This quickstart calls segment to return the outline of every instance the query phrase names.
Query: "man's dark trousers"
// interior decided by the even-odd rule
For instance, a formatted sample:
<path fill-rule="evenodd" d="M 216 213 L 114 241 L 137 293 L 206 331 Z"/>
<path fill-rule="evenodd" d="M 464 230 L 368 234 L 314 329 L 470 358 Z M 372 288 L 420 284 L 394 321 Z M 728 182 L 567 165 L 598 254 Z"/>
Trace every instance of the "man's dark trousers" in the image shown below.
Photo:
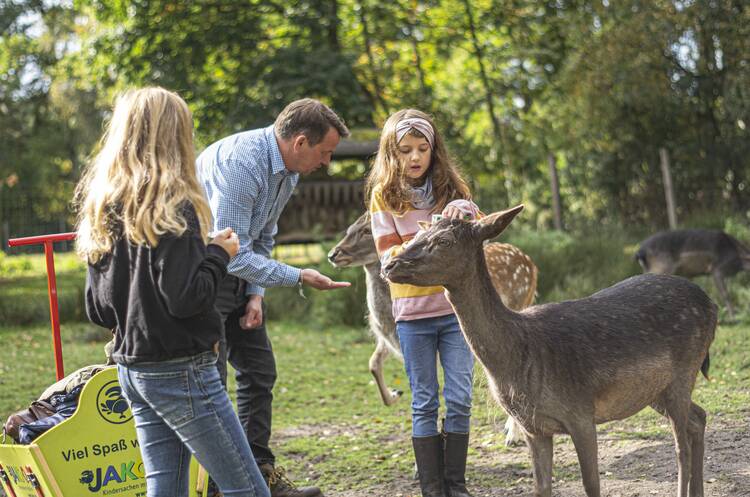
<path fill-rule="evenodd" d="M 265 303 L 263 307 L 263 322 L 258 328 L 248 330 L 240 328 L 240 319 L 245 313 L 245 308 L 249 297 L 244 294 L 246 285 L 244 281 L 232 275 L 227 275 L 217 293 L 216 306 L 223 320 L 225 335 L 221 341 L 217 365 L 223 382 L 226 388 L 227 368 L 227 358 L 236 371 L 236 392 L 238 416 L 244 429 L 252 451 L 258 465 L 269 463 L 275 465 L 275 457 L 269 447 L 269 443 L 271 432 L 273 388 L 277 376 L 275 360 L 272 348 L 266 329 Z"/>

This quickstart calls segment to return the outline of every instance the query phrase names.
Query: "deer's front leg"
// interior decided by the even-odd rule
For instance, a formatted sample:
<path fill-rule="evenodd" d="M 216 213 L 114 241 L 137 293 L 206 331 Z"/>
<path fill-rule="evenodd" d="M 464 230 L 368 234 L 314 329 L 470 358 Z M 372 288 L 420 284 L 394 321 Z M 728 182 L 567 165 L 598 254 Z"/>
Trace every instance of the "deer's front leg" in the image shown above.
<path fill-rule="evenodd" d="M 371 356 L 369 362 L 369 369 L 375 380 L 382 399 L 385 405 L 389 406 L 396 402 L 403 393 L 401 390 L 392 390 L 388 388 L 385 382 L 383 371 L 383 363 L 385 359 L 389 354 L 388 348 L 383 338 L 377 337 L 376 349 Z"/>
<path fill-rule="evenodd" d="M 715 284 L 724 303 L 727 308 L 729 319 L 734 319 L 734 311 L 729 297 L 729 293 L 727 289 L 724 277 L 718 269 L 717 269 L 712 272 L 712 276 Z"/>
<path fill-rule="evenodd" d="M 552 493 L 551 485 L 552 481 L 552 472 L 553 450 L 552 436 L 548 436 L 533 434 L 526 434 L 526 439 L 531 455 L 533 467 L 534 481 L 534 497 L 551 497 Z"/>
<path fill-rule="evenodd" d="M 578 456 L 583 484 L 587 497 L 600 497 L 600 484 L 598 468 L 598 453 L 596 427 L 594 421 L 581 421 L 568 428 Z"/>

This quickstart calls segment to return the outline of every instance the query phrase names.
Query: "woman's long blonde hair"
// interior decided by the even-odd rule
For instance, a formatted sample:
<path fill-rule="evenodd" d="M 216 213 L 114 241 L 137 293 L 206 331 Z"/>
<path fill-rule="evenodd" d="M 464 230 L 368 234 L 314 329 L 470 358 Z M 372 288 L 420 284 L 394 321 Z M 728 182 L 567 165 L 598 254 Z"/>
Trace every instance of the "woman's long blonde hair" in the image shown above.
<path fill-rule="evenodd" d="M 450 202 L 457 199 L 471 199 L 470 189 L 462 177 L 459 169 L 448 153 L 441 135 L 430 116 L 423 112 L 413 109 L 403 109 L 392 114 L 385 123 L 381 135 L 378 153 L 367 179 L 366 190 L 366 197 L 369 201 L 375 188 L 379 189 L 384 203 L 389 210 L 400 215 L 407 211 L 410 207 L 409 185 L 406 181 L 405 162 L 400 159 L 396 131 L 396 126 L 401 120 L 411 118 L 420 118 L 429 122 L 434 131 L 434 145 L 431 155 L 431 163 L 427 173 L 432 176 L 432 189 L 436 204 L 433 211 L 440 211 Z M 425 137 L 413 128 L 409 134 L 419 137 Z"/>
<path fill-rule="evenodd" d="M 76 189 L 74 204 L 78 212 L 76 249 L 79 255 L 93 264 L 112 251 L 117 238 L 124 235 L 130 243 L 157 246 L 160 237 L 166 234 L 182 235 L 187 228 L 184 210 L 186 203 L 193 205 L 200 224 L 201 236 L 205 241 L 211 220 L 211 213 L 196 175 L 192 117 L 187 105 L 177 94 L 158 87 L 127 91 L 118 98 L 112 116 L 100 144 L 100 150 L 86 168 Z"/>

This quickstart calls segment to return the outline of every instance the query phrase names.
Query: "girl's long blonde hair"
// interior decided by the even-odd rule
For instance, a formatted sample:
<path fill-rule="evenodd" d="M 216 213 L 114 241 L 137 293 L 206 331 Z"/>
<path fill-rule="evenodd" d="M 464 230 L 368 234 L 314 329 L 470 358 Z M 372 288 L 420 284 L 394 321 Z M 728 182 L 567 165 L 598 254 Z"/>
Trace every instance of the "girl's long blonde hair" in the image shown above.
<path fill-rule="evenodd" d="M 457 199 L 471 199 L 470 189 L 461 175 L 459 168 L 450 157 L 441 135 L 430 116 L 423 112 L 413 109 L 403 109 L 391 115 L 385 123 L 381 135 L 378 153 L 367 179 L 366 188 L 366 197 L 369 203 L 375 187 L 380 190 L 383 201 L 388 209 L 400 216 L 410 208 L 409 186 L 406 181 L 405 164 L 400 158 L 396 133 L 396 126 L 401 120 L 411 118 L 420 118 L 429 122 L 433 129 L 435 137 L 431 157 L 431 163 L 427 173 L 432 176 L 432 188 L 436 204 L 433 211 L 440 211 L 450 202 Z M 413 129 L 408 133 L 423 138 L 421 133 Z"/>
<path fill-rule="evenodd" d="M 100 144 L 100 150 L 87 166 L 76 188 L 74 204 L 78 212 L 76 249 L 79 255 L 91 263 L 95 263 L 112 251 L 117 238 L 124 235 L 130 243 L 157 246 L 160 237 L 166 234 L 182 235 L 187 228 L 184 210 L 186 203 L 192 204 L 198 217 L 202 237 L 205 241 L 211 220 L 211 213 L 196 175 L 192 117 L 187 105 L 177 94 L 158 87 L 127 91 L 118 98 L 112 116 Z"/>

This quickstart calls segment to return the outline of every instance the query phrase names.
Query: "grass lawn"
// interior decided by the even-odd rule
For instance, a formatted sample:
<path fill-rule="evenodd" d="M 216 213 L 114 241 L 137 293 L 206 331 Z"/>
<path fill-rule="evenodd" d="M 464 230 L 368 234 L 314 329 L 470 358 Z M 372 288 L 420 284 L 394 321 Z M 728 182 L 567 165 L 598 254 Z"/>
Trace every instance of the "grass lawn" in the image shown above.
<path fill-rule="evenodd" d="M 29 326 L 38 324 L 49 323 L 49 303 L 47 289 L 46 262 L 43 255 L 6 256 L 0 251 L 0 329 L 11 324 Z M 74 253 L 55 254 L 55 267 L 60 315 L 63 322 L 72 322 L 86 319 L 83 310 L 83 290 L 85 282 L 85 269 L 83 264 Z"/>
<path fill-rule="evenodd" d="M 285 466 L 297 482 L 313 482 L 325 488 L 328 495 L 397 495 L 392 491 L 374 491 L 398 480 L 410 486 L 404 496 L 416 490 L 410 476 L 413 466 L 409 436 L 410 426 L 408 385 L 401 364 L 395 360 L 386 361 L 386 378 L 390 385 L 407 391 L 402 400 L 392 407 L 383 407 L 368 370 L 368 359 L 374 346 L 363 330 L 351 328 L 312 329 L 296 324 L 272 322 L 269 327 L 277 356 L 279 377 L 275 390 L 274 436 L 272 440 L 280 465 Z M 709 432 L 714 424 L 737 424 L 748 418 L 750 402 L 750 323 L 720 327 L 711 350 L 711 383 L 699 378 L 693 398 L 709 412 Z M 36 326 L 0 328 L 0 416 L 4 419 L 10 413 L 24 407 L 55 380 L 49 326 Z M 530 464 L 524 448 L 505 448 L 500 432 L 506 416 L 488 401 L 481 374 L 477 374 L 469 469 L 472 487 L 511 487 L 518 485 L 530 492 Z M 670 456 L 664 464 L 673 465 L 670 433 L 666 422 L 649 409 L 625 421 L 600 426 L 600 445 L 612 446 L 611 451 L 635 447 L 642 441 L 658 441 Z M 66 372 L 71 372 L 81 366 L 103 362 L 103 346 L 108 334 L 90 324 L 63 324 L 63 344 Z M 578 479 L 577 464 L 567 451 L 559 457 L 556 449 L 555 477 L 557 482 Z M 492 469 L 501 466 L 502 472 Z"/>

